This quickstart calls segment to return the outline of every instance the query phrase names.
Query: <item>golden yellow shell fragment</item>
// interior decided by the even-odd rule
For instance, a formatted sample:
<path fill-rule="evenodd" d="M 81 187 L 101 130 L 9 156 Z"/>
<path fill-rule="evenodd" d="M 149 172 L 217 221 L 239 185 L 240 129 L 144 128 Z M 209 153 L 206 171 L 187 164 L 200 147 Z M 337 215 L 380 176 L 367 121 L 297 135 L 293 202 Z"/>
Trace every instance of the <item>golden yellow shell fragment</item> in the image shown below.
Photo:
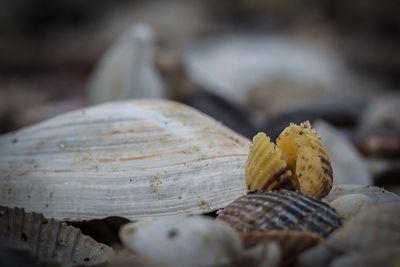
<path fill-rule="evenodd" d="M 297 190 L 314 197 L 323 197 L 328 194 L 332 186 L 333 178 L 333 174 L 329 158 L 321 142 L 320 138 L 312 128 L 308 121 L 299 125 L 291 124 L 286 128 L 282 132 L 277 139 L 276 147 L 265 134 L 261 133 L 257 134 L 253 140 L 253 145 L 249 154 L 246 169 L 246 183 L 249 191 L 253 191 L 265 189 L 270 190 L 284 188 Z"/>
<path fill-rule="evenodd" d="M 245 173 L 246 184 L 249 191 L 260 190 L 260 189 L 269 190 L 281 188 L 287 188 L 292 186 L 291 172 L 288 170 L 287 163 L 282 159 L 280 151 L 275 149 L 275 145 L 271 142 L 269 137 L 264 133 L 258 133 L 253 139 L 252 147 L 248 156 Z"/>

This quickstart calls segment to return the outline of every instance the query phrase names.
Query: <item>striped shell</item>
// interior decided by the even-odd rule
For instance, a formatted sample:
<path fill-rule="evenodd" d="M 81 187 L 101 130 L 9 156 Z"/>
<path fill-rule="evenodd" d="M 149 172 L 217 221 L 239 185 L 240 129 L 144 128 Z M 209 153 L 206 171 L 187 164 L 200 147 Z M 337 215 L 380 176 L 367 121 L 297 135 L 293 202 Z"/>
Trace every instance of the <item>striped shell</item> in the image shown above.
<path fill-rule="evenodd" d="M 251 193 L 236 200 L 230 204 L 218 214 L 218 219 L 225 221 L 237 230 L 243 232 L 277 230 L 285 230 L 308 231 L 317 233 L 324 237 L 330 234 L 334 230 L 341 225 L 340 220 L 335 211 L 325 203 L 297 192 L 285 190 L 279 191 Z"/>
<path fill-rule="evenodd" d="M 275 145 L 271 142 L 269 137 L 264 133 L 258 133 L 253 139 L 253 144 L 248 156 L 245 173 L 246 184 L 249 191 L 262 190 L 271 190 L 281 188 L 293 187 L 291 178 L 292 174 L 288 169 L 286 162 L 282 159 L 281 152 L 275 148 Z"/>
<path fill-rule="evenodd" d="M 46 261 L 54 261 L 63 263 L 63 266 L 84 265 L 93 265 L 105 262 L 113 256 L 113 250 L 108 246 L 98 243 L 88 236 L 83 235 L 80 230 L 73 227 L 52 219 L 46 219 L 41 214 L 33 213 L 26 213 L 23 209 L 15 208 L 6 208 L 0 206 L 0 244 L 6 247 L 24 250 L 28 250 L 41 260 Z"/>
<path fill-rule="evenodd" d="M 295 189 L 311 196 L 318 197 L 323 197 L 327 195 L 332 187 L 333 179 L 333 174 L 328 155 L 323 146 L 320 139 L 312 128 L 308 121 L 299 125 L 292 124 L 285 129 L 278 137 L 276 147 L 264 133 L 260 133 L 255 136 L 253 140 L 253 144 L 249 154 L 246 166 L 246 183 L 248 191 L 267 190 L 282 189 Z"/>
<path fill-rule="evenodd" d="M 283 157 L 286 159 L 289 168 L 293 174 L 293 178 L 298 184 L 298 190 L 308 195 L 316 197 L 323 197 L 327 195 L 332 188 L 333 180 L 333 172 L 328 155 L 323 146 L 320 138 L 312 128 L 309 122 L 306 122 L 299 125 L 292 124 L 281 133 L 277 139 L 277 146 L 282 152 Z"/>
<path fill-rule="evenodd" d="M 47 217 L 67 219 L 71 221 L 118 216 L 132 219 L 180 214 L 198 214 L 221 208 L 246 192 L 243 171 L 248 151 L 249 141 L 207 116 L 187 106 L 172 101 L 138 100 L 133 101 L 109 103 L 71 112 L 22 130 L 0 137 L 0 205 L 22 207 L 30 211 L 42 212 Z"/>

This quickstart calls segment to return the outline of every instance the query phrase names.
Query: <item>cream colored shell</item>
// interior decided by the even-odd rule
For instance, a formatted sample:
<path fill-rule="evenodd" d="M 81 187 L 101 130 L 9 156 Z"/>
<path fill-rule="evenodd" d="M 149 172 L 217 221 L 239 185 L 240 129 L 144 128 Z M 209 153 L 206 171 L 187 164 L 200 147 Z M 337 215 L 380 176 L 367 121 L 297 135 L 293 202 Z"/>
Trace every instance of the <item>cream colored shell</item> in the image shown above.
<path fill-rule="evenodd" d="M 249 141 L 204 114 L 184 105 L 169 101 L 142 100 L 110 103 L 71 112 L 33 126 L 0 137 L 0 205 L 22 207 L 29 211 L 41 212 L 47 217 L 77 220 L 100 218 L 111 216 L 119 216 L 131 219 L 178 214 L 197 214 L 214 210 L 225 206 L 246 192 L 243 176 L 244 166 L 248 151 Z"/>

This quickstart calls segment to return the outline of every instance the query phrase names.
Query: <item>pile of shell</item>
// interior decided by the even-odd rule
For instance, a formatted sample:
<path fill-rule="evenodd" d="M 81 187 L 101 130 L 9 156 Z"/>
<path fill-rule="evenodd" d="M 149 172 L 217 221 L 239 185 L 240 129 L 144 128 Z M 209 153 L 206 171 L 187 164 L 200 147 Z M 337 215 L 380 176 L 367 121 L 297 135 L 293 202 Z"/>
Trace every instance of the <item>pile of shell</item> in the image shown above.
<path fill-rule="evenodd" d="M 69 113 L 19 131 L 0 137 L 0 205 L 4 206 L 0 211 L 0 242 L 5 248 L 28 250 L 41 261 L 52 261 L 64 266 L 102 264 L 101 266 L 289 266 L 297 265 L 346 266 L 354 263 L 395 261 L 400 244 L 399 196 L 376 187 L 334 185 L 333 172 L 329 157 L 318 135 L 307 122 L 299 125 L 291 124 L 280 135 L 275 146 L 266 134 L 260 133 L 255 136 L 249 153 L 249 141 L 196 110 L 170 101 L 133 101 L 105 104 Z M 99 243 L 63 222 L 105 218 L 110 216 L 116 216 L 136 221 L 123 226 L 118 233 L 125 248 L 109 247 Z M 216 212 L 217 218 L 201 214 Z M 368 253 L 377 246 L 385 250 Z M 47 219 L 34 212 L 39 212 L 52 219 Z"/>

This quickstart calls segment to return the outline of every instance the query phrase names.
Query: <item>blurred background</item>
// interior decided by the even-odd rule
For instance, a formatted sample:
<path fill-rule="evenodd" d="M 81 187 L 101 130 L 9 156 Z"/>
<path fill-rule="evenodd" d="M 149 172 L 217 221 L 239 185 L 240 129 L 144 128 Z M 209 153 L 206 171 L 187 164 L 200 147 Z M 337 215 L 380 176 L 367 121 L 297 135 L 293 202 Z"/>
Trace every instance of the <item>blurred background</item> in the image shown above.
<path fill-rule="evenodd" d="M 356 160 L 363 162 L 364 173 L 354 173 L 355 177 L 371 175 L 375 184 L 389 187 L 398 192 L 400 167 L 400 93 L 400 21 L 398 1 L 340 0 L 313 1 L 283 0 L 155 0 L 151 1 L 105 0 L 0 0 L 0 133 L 6 133 L 41 121 L 71 110 L 108 101 L 141 98 L 173 99 L 194 107 L 210 115 L 250 139 L 257 131 L 264 131 L 274 138 L 291 122 L 311 121 L 316 123 L 323 133 L 328 126 L 328 134 L 336 133 L 341 137 L 332 143 L 333 148 L 341 146 L 334 142 L 348 142 L 333 157 L 343 158 L 346 153 L 356 154 Z M 351 169 L 354 157 L 350 157 L 344 171 Z M 336 137 L 322 137 L 332 140 Z"/>

